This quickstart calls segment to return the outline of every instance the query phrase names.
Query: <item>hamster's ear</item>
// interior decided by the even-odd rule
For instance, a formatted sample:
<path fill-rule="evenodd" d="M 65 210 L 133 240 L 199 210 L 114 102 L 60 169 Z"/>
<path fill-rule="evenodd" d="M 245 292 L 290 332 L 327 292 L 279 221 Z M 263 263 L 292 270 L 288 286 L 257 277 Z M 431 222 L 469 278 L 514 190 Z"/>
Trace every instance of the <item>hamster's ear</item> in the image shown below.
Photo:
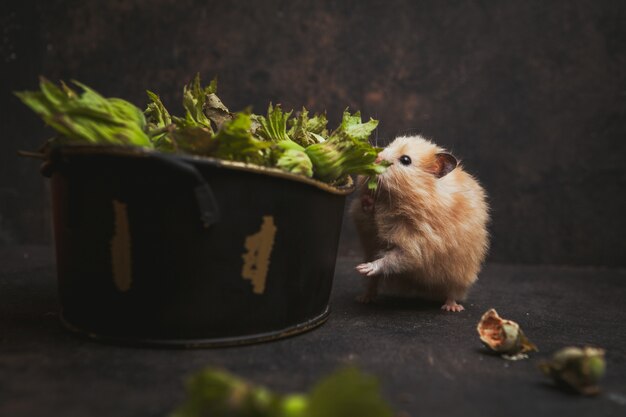
<path fill-rule="evenodd" d="M 458 163 L 457 159 L 450 153 L 443 152 L 435 154 L 435 161 L 432 173 L 438 178 L 440 178 L 446 175 L 456 168 Z"/>

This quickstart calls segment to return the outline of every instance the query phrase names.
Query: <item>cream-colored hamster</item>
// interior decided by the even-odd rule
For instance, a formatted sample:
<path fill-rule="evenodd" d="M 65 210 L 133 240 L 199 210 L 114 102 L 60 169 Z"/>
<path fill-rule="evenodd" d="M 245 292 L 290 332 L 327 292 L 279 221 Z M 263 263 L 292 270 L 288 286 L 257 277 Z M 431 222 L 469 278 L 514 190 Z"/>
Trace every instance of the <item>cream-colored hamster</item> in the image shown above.
<path fill-rule="evenodd" d="M 365 254 L 365 262 L 355 268 L 367 279 L 366 291 L 358 300 L 364 302 L 371 302 L 380 288 L 382 292 L 404 296 L 417 296 L 446 302 L 441 308 L 447 311 L 461 311 L 465 308 L 456 302 L 464 300 L 469 289 L 476 280 L 488 248 L 488 233 L 486 228 L 489 217 L 485 191 L 471 175 L 465 172 L 450 153 L 419 136 L 397 138 L 380 153 L 378 159 L 387 161 L 392 165 L 379 177 L 377 190 L 372 193 L 361 183 L 360 198 L 355 199 L 350 208 L 350 214 L 355 222 Z"/>

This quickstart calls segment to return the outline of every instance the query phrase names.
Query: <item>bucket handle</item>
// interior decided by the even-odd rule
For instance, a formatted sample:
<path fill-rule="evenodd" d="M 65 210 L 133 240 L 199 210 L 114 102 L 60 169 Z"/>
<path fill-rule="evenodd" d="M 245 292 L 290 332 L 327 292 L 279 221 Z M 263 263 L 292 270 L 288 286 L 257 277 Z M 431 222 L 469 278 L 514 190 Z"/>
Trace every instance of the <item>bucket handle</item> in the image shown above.
<path fill-rule="evenodd" d="M 161 163 L 171 169 L 191 178 L 195 182 L 194 192 L 195 198 L 200 214 L 200 219 L 204 228 L 208 228 L 220 220 L 220 213 L 218 205 L 211 188 L 204 178 L 193 165 L 180 160 L 172 156 L 156 152 L 150 154 L 150 158 Z M 62 151 L 60 147 L 52 151 L 50 155 L 40 153 L 21 151 L 17 152 L 21 156 L 35 158 L 44 160 L 40 169 L 43 176 L 50 177 L 54 169 L 54 160 L 59 158 Z"/>
<path fill-rule="evenodd" d="M 159 153 L 152 153 L 150 157 L 171 169 L 189 177 L 195 182 L 194 192 L 195 198 L 200 214 L 200 218 L 204 228 L 208 228 L 215 223 L 219 221 L 220 213 L 218 205 L 211 188 L 204 178 L 193 165 L 168 155 Z"/>

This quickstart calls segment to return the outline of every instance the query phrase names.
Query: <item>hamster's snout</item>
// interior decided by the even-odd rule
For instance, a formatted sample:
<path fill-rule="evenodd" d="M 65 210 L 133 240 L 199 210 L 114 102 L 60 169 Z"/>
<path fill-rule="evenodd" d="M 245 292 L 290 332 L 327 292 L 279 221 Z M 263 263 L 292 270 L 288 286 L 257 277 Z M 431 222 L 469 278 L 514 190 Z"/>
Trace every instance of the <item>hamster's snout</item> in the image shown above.
<path fill-rule="evenodd" d="M 387 161 L 386 160 L 383 154 L 384 151 L 378 154 L 374 162 L 377 164 L 379 164 L 383 161 Z M 388 162 L 390 162 L 389 160 Z"/>

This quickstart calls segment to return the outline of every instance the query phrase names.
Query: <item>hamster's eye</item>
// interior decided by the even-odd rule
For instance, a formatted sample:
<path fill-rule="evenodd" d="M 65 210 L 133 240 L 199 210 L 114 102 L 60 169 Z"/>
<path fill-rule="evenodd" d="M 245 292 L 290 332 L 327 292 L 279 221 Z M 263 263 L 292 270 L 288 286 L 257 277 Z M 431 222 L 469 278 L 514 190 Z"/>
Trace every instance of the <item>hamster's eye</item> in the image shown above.
<path fill-rule="evenodd" d="M 402 155 L 399 159 L 400 163 L 404 165 L 410 165 L 412 161 L 410 157 L 406 155 Z"/>

